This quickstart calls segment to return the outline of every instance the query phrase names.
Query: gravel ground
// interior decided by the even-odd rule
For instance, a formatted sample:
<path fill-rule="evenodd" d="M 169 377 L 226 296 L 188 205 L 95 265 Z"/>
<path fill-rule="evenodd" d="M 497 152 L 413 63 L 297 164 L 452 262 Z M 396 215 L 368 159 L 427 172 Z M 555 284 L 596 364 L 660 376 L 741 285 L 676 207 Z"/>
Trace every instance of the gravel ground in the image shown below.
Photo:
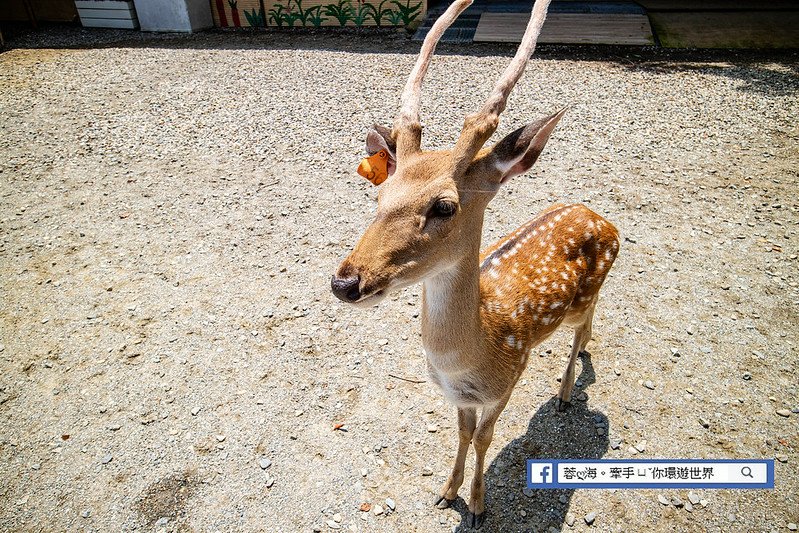
<path fill-rule="evenodd" d="M 353 172 L 363 154 L 364 128 L 373 121 L 390 124 L 417 45 L 396 34 L 209 34 L 185 37 L 64 29 L 16 35 L 0 58 L 0 480 L 0 529 L 7 531 L 95 530 L 446 531 L 459 527 L 467 509 L 462 499 L 445 511 L 430 505 L 455 456 L 455 412 L 426 380 L 419 331 L 419 287 L 408 288 L 368 312 L 338 303 L 329 292 L 329 276 L 373 215 L 377 190 Z M 582 201 L 617 225 L 625 239 L 598 306 L 590 357 L 582 362 L 577 401 L 567 414 L 551 410 L 572 333 L 564 330 L 541 345 L 497 426 L 487 474 L 487 531 L 786 531 L 799 520 L 797 333 L 799 318 L 798 56 L 543 47 L 511 99 L 497 136 L 567 104 L 571 106 L 532 174 L 514 178 L 495 199 L 486 216 L 485 242 L 505 234 L 554 201 Z M 523 490 L 524 459 L 541 457 L 777 458 L 775 491 Z M 513 51 L 506 46 L 443 47 L 428 76 L 423 105 L 428 147 L 450 146 L 466 113 L 475 110 Z"/>

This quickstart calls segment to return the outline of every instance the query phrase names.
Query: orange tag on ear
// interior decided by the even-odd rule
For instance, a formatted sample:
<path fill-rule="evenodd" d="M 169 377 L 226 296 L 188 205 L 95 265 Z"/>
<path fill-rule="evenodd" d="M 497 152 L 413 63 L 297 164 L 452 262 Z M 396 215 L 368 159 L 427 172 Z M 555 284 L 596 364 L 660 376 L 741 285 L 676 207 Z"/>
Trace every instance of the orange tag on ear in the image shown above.
<path fill-rule="evenodd" d="M 367 179 L 375 185 L 379 185 L 387 179 L 388 175 L 387 167 L 388 163 L 388 155 L 385 150 L 381 150 L 373 155 L 362 160 L 357 170 L 359 174 Z"/>

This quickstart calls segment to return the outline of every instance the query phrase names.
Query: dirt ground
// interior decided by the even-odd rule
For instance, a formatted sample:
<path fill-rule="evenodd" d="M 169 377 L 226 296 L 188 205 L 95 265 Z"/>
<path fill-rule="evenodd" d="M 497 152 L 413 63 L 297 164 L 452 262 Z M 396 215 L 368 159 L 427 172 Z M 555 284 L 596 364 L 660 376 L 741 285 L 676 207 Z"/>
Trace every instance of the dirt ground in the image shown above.
<path fill-rule="evenodd" d="M 452 464 L 457 437 L 454 410 L 427 380 L 420 338 L 418 286 L 403 290 L 372 310 L 356 310 L 337 301 L 329 291 L 330 276 L 374 214 L 376 189 L 355 174 L 368 124 L 389 124 L 418 46 L 397 35 L 267 34 L 173 36 L 58 29 L 19 37 L 0 56 L 0 528 L 4 531 L 329 531 L 448 531 L 459 528 L 467 507 L 462 499 L 445 511 L 431 505 Z M 498 423 L 487 469 L 487 531 L 786 531 L 799 520 L 799 405 L 797 343 L 799 315 L 799 57 L 795 54 L 694 53 L 542 47 L 509 103 L 497 136 L 566 105 L 571 106 L 532 173 L 514 178 L 488 207 L 484 243 L 496 240 L 554 201 L 581 201 L 616 224 L 623 236 L 623 247 L 600 298 L 590 353 L 579 366 L 581 398 L 562 416 L 551 409 L 572 334 L 564 330 L 541 344 Z M 689 507 L 688 490 L 524 490 L 525 459 L 546 458 L 777 458 L 775 490 L 695 490 L 700 502 Z M 451 146 L 465 114 L 476 109 L 514 50 L 505 46 L 443 47 L 428 76 L 422 107 L 427 147 Z"/>

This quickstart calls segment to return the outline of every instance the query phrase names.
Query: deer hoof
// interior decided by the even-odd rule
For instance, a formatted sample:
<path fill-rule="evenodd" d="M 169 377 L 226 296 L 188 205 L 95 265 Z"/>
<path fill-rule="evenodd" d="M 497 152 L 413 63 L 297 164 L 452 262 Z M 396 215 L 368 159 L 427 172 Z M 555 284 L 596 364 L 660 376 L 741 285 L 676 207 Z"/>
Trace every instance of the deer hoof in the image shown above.
<path fill-rule="evenodd" d="M 469 512 L 466 519 L 466 523 L 467 527 L 474 529 L 479 529 L 483 525 L 485 518 L 485 512 L 478 514 L 473 513 Z"/>
<path fill-rule="evenodd" d="M 434 506 L 440 509 L 445 509 L 449 507 L 455 500 L 449 500 L 444 496 L 437 496 L 434 501 Z"/>
<path fill-rule="evenodd" d="M 569 407 L 570 403 L 569 401 L 565 401 L 559 398 L 558 397 L 555 401 L 555 406 L 557 411 L 559 412 L 563 412 Z"/>

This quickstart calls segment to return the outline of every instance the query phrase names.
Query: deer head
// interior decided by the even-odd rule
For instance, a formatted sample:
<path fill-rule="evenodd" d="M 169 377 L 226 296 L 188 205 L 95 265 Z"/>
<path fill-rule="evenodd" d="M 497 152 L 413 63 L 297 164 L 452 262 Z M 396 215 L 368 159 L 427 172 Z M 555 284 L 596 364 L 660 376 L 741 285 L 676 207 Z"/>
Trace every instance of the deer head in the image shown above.
<path fill-rule="evenodd" d="M 413 284 L 454 267 L 467 255 L 479 253 L 482 224 L 485 208 L 503 183 L 514 176 L 528 171 L 541 153 L 549 137 L 565 110 L 519 128 L 491 147 L 483 148 L 498 126 L 499 115 L 505 108 L 508 96 L 520 77 L 533 51 L 545 17 L 549 0 L 537 1 L 520 47 L 482 109 L 466 118 L 460 135 L 453 149 L 442 151 L 425 151 L 421 149 L 422 130 L 419 117 L 421 86 L 437 43 L 446 28 L 471 4 L 472 0 L 458 0 L 438 19 L 424 41 L 419 56 L 401 97 L 401 107 L 392 129 L 376 126 L 367 133 L 367 152 L 372 154 L 384 149 L 388 154 L 388 177 L 379 192 L 377 215 L 352 252 L 340 265 L 331 282 L 333 293 L 343 301 L 355 304 L 374 304 L 391 291 Z"/>

